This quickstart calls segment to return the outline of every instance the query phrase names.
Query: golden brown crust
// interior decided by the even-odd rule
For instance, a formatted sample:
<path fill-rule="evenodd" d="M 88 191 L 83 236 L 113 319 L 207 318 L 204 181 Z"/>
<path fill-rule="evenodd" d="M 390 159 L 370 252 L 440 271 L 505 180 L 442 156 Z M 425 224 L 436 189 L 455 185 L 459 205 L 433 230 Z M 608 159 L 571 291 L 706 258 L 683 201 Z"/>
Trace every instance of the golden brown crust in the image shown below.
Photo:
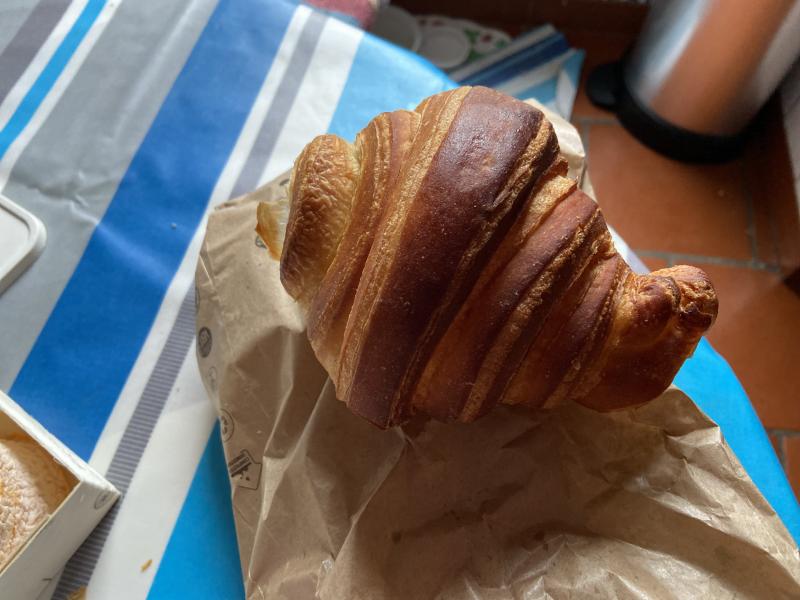
<path fill-rule="evenodd" d="M 674 377 L 686 357 L 691 355 L 704 332 L 711 326 L 717 314 L 718 304 L 713 286 L 705 273 L 695 267 L 680 265 L 642 276 L 628 273 L 615 313 L 613 326 L 601 355 L 594 362 L 594 372 L 586 371 L 585 380 L 571 396 L 582 404 L 598 410 L 610 410 L 642 403 L 658 395 Z"/>
<path fill-rule="evenodd" d="M 305 147 L 295 162 L 290 185 L 290 212 L 283 246 L 291 248 L 292 252 L 284 253 L 281 260 L 281 280 L 288 293 L 304 304 L 314 295 L 335 254 L 350 215 L 352 198 L 359 175 L 359 164 L 351 145 L 336 136 L 324 135 L 316 138 Z"/>
<path fill-rule="evenodd" d="M 450 127 L 443 133 L 440 145 L 426 169 L 417 171 L 420 184 L 406 200 L 406 213 L 401 227 L 393 231 L 392 261 L 381 260 L 387 265 L 380 283 L 380 302 L 371 302 L 368 319 L 360 329 L 360 354 L 344 397 L 351 409 L 379 425 L 385 426 L 403 419 L 402 410 L 407 413 L 419 374 L 435 344 L 488 257 L 485 250 L 505 215 L 515 207 L 525 189 L 533 184 L 536 174 L 527 161 L 519 164 L 519 158 L 532 146 L 543 120 L 541 113 L 529 106 L 484 88 L 474 88 L 464 97 Z M 356 301 L 354 312 L 365 309 Z M 373 282 L 362 280 L 362 286 Z"/>
<path fill-rule="evenodd" d="M 716 296 L 704 273 L 691 267 L 677 267 L 644 276 L 634 275 L 616 252 L 599 208 L 568 179 L 552 128 L 536 108 L 485 88 L 460 88 L 427 98 L 414 112 L 398 111 L 377 116 L 351 145 L 333 136 L 321 136 L 308 145 L 295 164 L 291 192 L 292 205 L 281 260 L 281 276 L 287 291 L 307 307 L 310 341 L 334 382 L 338 396 L 356 413 L 383 428 L 398 424 L 417 411 L 444 420 L 472 421 L 500 402 L 545 408 L 570 398 L 602 411 L 651 400 L 664 389 L 716 315 Z"/>
<path fill-rule="evenodd" d="M 357 136 L 354 153 L 360 158 L 361 175 L 354 190 L 350 220 L 342 238 L 340 247 L 322 281 L 309 311 L 308 327 L 309 337 L 320 361 L 336 382 L 338 378 L 339 356 L 347 322 L 367 258 L 374 241 L 375 233 L 388 201 L 388 192 L 395 187 L 419 125 L 419 114 L 407 111 L 380 114 Z"/>

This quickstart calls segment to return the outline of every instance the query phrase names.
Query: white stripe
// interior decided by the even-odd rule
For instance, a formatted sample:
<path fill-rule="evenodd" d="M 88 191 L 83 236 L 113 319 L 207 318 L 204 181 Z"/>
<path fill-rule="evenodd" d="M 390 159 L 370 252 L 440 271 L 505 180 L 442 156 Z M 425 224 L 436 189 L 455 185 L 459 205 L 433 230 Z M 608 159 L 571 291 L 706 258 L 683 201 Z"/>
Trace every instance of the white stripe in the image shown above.
<path fill-rule="evenodd" d="M 124 0 L 110 1 L 105 5 L 67 63 L 51 89 L 43 100 L 30 120 L 22 131 L 8 149 L 0 162 L 0 189 L 5 188 L 10 172 L 27 145 L 46 120 L 82 65 L 92 48 Z M 65 15 L 59 25 L 64 22 Z M 72 10 L 72 5 L 68 12 Z"/>
<path fill-rule="evenodd" d="M 555 101 L 558 108 L 558 112 L 568 120 L 571 116 L 572 110 L 577 91 L 576 86 L 565 69 L 560 69 L 558 75 L 556 86 L 556 96 Z"/>
<path fill-rule="evenodd" d="M 151 584 L 180 511 L 215 418 L 214 410 L 203 389 L 197 368 L 193 345 L 166 407 L 140 463 L 89 586 L 89 597 L 110 598 L 113 590 L 125 589 L 131 597 L 143 597 Z M 91 457 L 90 464 L 102 472 L 107 469 L 170 331 L 186 292 L 192 287 L 197 259 L 207 222 L 204 217 L 171 284 L 147 339 Z M 352 58 L 362 36 L 331 18 L 326 25 L 309 69 L 314 72 L 313 79 L 304 79 L 297 102 L 311 91 L 319 98 L 290 111 L 284 130 L 296 133 L 309 129 L 316 135 L 327 128 L 344 86 Z M 228 199 L 263 122 L 310 11 L 301 5 L 295 12 L 274 61 L 212 195 L 210 203 L 213 207 Z M 290 163 L 296 153 L 284 135 L 284 142 L 279 139 L 276 148 Z M 154 563 L 143 576 L 139 571 L 139 566 L 149 560 Z M 174 406 L 180 402 L 191 404 L 191 410 L 175 411 Z M 170 489 L 158 492 L 162 481 L 170 481 Z M 182 474 L 176 483 L 174 473 Z M 157 492 L 159 502 L 152 502 Z"/>
<path fill-rule="evenodd" d="M 334 18 L 328 18 L 325 23 L 314 52 L 286 121 L 277 139 L 273 153 L 260 179 L 260 185 L 274 178 L 289 168 L 300 151 L 314 136 L 324 133 L 328 128 L 342 92 L 355 54 L 364 34 Z"/>
<path fill-rule="evenodd" d="M 515 39 L 507 46 L 481 59 L 480 59 L 450 73 L 449 76 L 456 81 L 461 81 L 519 52 L 524 49 L 533 45 L 556 33 L 555 28 L 550 24 L 541 26 L 522 35 Z"/>
<path fill-rule="evenodd" d="M 92 454 L 90 464 L 103 474 L 107 470 L 124 431 L 136 407 L 177 316 L 181 303 L 194 281 L 194 274 L 200 247 L 205 233 L 206 217 L 204 217 L 196 232 L 170 285 L 152 327 Z M 262 87 L 252 107 L 241 133 L 212 193 L 210 203 L 212 207 L 228 200 L 236 180 L 246 160 L 279 82 L 284 73 L 310 10 L 300 5 L 295 12 Z"/>
<path fill-rule="evenodd" d="M 0 106 L 0 131 L 5 127 L 19 105 L 51 59 L 54 54 L 90 0 L 81 0 L 72 2 L 38 51 L 29 65 L 8 93 Z"/>
<path fill-rule="evenodd" d="M 285 73 L 304 26 L 312 12 L 308 7 L 301 5 L 296 9 L 270 71 L 260 91 L 259 95 L 243 128 L 243 132 L 237 143 L 237 150 L 245 160 L 250 153 L 260 131 L 265 118 Z M 225 197 L 222 201 L 227 200 L 232 190 L 232 187 L 225 191 Z M 242 169 L 243 163 L 238 170 Z M 235 180 L 231 185 L 235 184 Z"/>
<path fill-rule="evenodd" d="M 548 80 L 556 78 L 565 61 L 573 51 L 570 50 L 533 69 L 527 70 L 503 82 L 495 87 L 499 90 L 510 95 L 515 95 L 533 86 Z"/>
<path fill-rule="evenodd" d="M 158 421 L 105 544 L 88 587 L 88 598 L 145 598 L 151 585 L 191 484 L 198 464 L 212 431 L 216 415 L 202 385 L 193 346 L 187 354 L 163 413 Z M 151 564 L 143 573 L 141 567 L 151 560 Z"/>
<path fill-rule="evenodd" d="M 89 585 L 89 597 L 107 598 L 124 589 L 127 597 L 145 597 L 160 563 L 216 418 L 215 412 L 205 393 L 197 367 L 193 343 L 168 402 L 140 462 Z M 183 299 L 193 284 L 198 255 L 205 233 L 207 217 L 203 218 L 170 285 L 148 336 L 92 454 L 90 464 L 102 473 L 107 470 L 175 321 Z M 240 172 L 243 167 L 307 19 L 312 11 L 302 5 L 295 12 L 262 87 L 210 199 L 211 207 L 228 200 Z M 154 562 L 143 575 L 140 566 L 150 559 Z"/>

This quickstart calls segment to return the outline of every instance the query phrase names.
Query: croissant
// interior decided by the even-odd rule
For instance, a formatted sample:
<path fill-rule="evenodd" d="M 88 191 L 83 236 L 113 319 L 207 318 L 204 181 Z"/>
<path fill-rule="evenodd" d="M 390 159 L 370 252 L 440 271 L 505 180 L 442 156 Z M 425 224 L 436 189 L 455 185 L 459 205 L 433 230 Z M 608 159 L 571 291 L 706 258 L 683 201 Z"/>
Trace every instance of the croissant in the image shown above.
<path fill-rule="evenodd" d="M 320 135 L 305 147 L 293 166 L 289 188 L 290 208 L 279 260 L 282 285 L 305 311 L 310 344 L 335 385 L 336 395 L 355 413 L 384 428 L 400 424 L 417 412 L 445 421 L 473 421 L 499 403 L 547 408 L 569 399 L 600 411 L 642 404 L 662 393 L 717 315 L 717 299 L 706 273 L 691 266 L 677 266 L 642 276 L 633 273 L 616 251 L 599 207 L 569 179 L 553 128 L 540 110 L 485 87 L 463 87 L 426 98 L 415 110 L 379 114 L 349 143 L 333 135 Z M 258 232 L 275 254 L 278 249 L 276 220 L 267 206 L 258 207 Z"/>

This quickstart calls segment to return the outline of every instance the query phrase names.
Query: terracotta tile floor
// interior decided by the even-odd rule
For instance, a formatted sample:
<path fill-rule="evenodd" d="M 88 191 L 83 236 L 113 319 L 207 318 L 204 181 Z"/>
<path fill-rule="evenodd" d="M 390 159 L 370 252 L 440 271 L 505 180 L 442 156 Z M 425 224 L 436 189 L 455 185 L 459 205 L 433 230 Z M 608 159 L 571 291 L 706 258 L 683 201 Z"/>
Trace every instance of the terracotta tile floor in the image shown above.
<path fill-rule="evenodd" d="M 754 169 L 750 155 L 728 164 L 713 166 L 686 165 L 666 159 L 640 144 L 621 127 L 612 114 L 593 107 L 584 93 L 582 82 L 572 120 L 579 127 L 587 148 L 590 171 L 598 200 L 608 220 L 653 270 L 680 262 L 703 267 L 715 283 L 720 300 L 720 314 L 708 338 L 734 368 L 768 431 L 798 497 L 800 498 L 800 318 L 800 298 L 781 282 L 781 239 L 787 224 L 780 214 L 788 208 L 765 207 L 751 191 L 750 174 Z M 593 66 L 619 57 L 629 43 L 629 36 L 602 33 L 566 32 L 572 44 L 587 51 L 583 81 Z"/>

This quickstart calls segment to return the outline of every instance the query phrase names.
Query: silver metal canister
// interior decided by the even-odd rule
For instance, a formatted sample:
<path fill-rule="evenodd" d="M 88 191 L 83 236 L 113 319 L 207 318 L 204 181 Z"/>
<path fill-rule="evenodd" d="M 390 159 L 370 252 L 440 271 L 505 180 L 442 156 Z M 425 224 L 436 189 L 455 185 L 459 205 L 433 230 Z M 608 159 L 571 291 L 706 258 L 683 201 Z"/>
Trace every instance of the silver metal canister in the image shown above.
<path fill-rule="evenodd" d="M 687 160 L 712 161 L 729 159 L 741 148 L 745 127 L 773 92 L 800 53 L 800 0 L 653 0 L 651 9 L 639 38 L 620 66 L 602 68 L 591 77 L 589 93 L 602 105 L 611 105 L 618 113 L 623 124 L 648 145 L 668 155 Z"/>

